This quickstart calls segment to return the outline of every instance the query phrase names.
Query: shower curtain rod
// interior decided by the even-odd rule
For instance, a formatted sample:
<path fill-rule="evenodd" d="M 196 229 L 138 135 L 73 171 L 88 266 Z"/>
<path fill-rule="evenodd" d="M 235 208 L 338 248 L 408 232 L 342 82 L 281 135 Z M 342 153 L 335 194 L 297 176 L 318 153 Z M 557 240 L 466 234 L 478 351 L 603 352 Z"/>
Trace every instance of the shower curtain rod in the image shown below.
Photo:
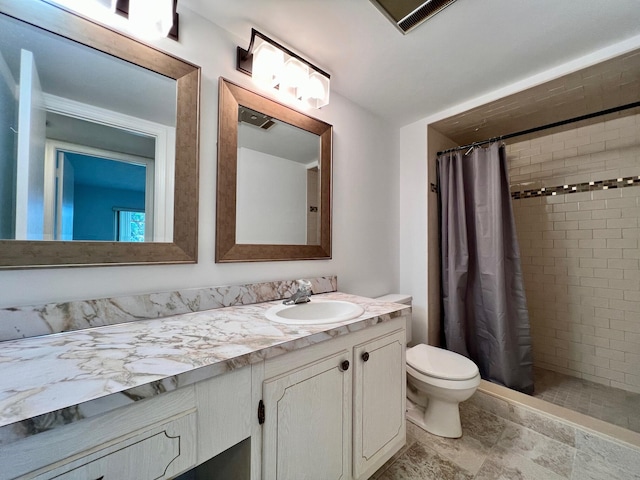
<path fill-rule="evenodd" d="M 485 140 L 437 152 L 438 156 L 443 154 L 466 149 L 471 149 L 486 144 L 532 133 L 584 120 L 637 107 L 640 107 L 640 101 L 624 105 L 577 117 L 552 123 L 513 133 L 502 135 Z"/>

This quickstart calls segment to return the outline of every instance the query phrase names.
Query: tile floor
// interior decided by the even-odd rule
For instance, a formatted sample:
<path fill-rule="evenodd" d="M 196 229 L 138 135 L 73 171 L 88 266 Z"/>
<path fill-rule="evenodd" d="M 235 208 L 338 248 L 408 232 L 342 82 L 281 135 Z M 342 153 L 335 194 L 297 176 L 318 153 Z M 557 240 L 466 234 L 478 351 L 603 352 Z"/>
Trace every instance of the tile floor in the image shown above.
<path fill-rule="evenodd" d="M 640 433 L 640 394 L 634 393 L 566 375 L 560 373 L 534 367 L 534 378 L 535 392 L 533 396 L 549 402 Z"/>
<path fill-rule="evenodd" d="M 411 423 L 407 423 L 407 445 L 370 478 L 377 480 L 559 480 L 640 480 L 640 471 L 619 469 L 613 464 L 609 464 L 594 456 L 493 414 L 470 403 L 461 403 L 461 417 L 464 435 L 459 439 L 445 439 L 428 433 Z"/>

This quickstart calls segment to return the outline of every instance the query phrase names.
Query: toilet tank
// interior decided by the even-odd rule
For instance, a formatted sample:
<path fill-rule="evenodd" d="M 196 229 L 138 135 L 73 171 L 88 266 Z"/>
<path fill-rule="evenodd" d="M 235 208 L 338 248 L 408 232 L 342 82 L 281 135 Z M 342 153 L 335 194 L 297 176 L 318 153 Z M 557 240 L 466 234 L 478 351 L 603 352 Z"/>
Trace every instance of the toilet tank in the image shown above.
<path fill-rule="evenodd" d="M 376 300 L 384 302 L 389 302 L 403 304 L 411 306 L 412 302 L 412 296 L 404 294 L 388 294 L 376 298 Z M 407 343 L 410 343 L 412 338 L 412 324 L 411 317 L 407 323 Z"/>

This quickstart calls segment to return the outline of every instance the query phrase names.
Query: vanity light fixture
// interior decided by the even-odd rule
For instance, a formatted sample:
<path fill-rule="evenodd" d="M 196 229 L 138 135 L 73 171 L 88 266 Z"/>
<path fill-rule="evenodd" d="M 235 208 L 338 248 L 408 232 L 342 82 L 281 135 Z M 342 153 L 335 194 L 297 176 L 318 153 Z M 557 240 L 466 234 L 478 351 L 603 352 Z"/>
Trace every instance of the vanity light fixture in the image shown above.
<path fill-rule="evenodd" d="M 329 103 L 330 75 L 321 69 L 260 32 L 252 28 L 250 44 L 247 50 L 237 46 L 237 70 L 251 76 L 257 84 L 266 89 L 275 88 L 284 96 L 295 99 L 314 108 L 321 108 Z"/>
<path fill-rule="evenodd" d="M 178 41 L 178 32 L 179 18 L 177 12 L 177 0 L 111 0 L 114 5 L 115 12 L 123 16 L 128 18 L 131 30 L 144 39 L 156 39 L 168 37 Z"/>

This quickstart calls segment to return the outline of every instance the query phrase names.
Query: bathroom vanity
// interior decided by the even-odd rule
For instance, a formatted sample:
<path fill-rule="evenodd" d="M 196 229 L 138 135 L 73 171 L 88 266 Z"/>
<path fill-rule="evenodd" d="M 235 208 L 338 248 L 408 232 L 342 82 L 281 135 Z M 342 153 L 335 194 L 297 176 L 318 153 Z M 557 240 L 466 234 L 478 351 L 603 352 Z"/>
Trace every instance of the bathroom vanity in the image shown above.
<path fill-rule="evenodd" d="M 366 479 L 405 444 L 405 333 L 410 307 L 333 292 L 315 296 L 360 304 L 365 312 L 355 319 L 327 325 L 280 325 L 267 320 L 264 313 L 278 301 L 237 306 L 4 342 L 1 357 L 6 373 L 0 381 L 0 479 L 25 478 L 50 479 L 117 479 L 196 478 L 192 468 L 216 464 L 206 478 L 235 478 L 299 480 L 312 472 L 323 472 L 313 478 L 334 479 Z"/>

